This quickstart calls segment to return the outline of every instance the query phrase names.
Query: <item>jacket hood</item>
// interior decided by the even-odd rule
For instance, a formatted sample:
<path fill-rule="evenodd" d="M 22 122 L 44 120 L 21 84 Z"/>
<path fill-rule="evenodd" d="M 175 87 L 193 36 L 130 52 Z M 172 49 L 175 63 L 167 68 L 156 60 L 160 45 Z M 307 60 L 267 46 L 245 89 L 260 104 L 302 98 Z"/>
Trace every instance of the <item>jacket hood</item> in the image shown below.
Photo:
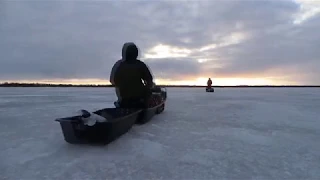
<path fill-rule="evenodd" d="M 122 50 L 122 60 L 127 61 L 129 61 L 136 60 L 138 56 L 138 49 L 136 45 L 132 42 L 128 42 L 124 44 Z"/>

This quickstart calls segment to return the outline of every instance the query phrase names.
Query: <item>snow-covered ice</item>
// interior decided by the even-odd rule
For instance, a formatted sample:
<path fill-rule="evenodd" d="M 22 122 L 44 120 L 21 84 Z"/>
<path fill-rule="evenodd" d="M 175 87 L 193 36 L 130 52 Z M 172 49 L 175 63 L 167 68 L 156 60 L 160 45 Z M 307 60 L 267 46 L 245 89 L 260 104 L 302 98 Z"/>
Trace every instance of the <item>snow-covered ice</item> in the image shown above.
<path fill-rule="evenodd" d="M 135 126 L 126 134 L 107 146 L 70 145 L 64 141 L 59 123 L 54 121 L 55 118 L 69 116 L 81 109 L 94 110 L 113 106 L 113 101 L 117 99 L 112 88 L 0 88 L 0 180 L 15 180 L 22 179 L 26 180 L 63 179 L 69 180 L 132 179 L 138 180 L 147 179 L 191 179 L 195 180 L 224 179 L 320 179 L 320 89 L 310 88 L 293 89 L 277 88 L 233 88 L 218 88 L 215 93 L 206 93 L 203 88 L 167 88 L 168 96 L 166 110 L 147 124 L 140 126 Z"/>

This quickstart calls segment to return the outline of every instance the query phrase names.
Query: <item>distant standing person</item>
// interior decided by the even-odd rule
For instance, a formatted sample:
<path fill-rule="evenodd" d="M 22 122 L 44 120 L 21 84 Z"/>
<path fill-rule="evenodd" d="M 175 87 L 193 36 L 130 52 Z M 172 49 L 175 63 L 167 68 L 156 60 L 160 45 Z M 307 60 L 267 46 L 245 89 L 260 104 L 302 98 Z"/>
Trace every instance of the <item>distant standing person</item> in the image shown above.
<path fill-rule="evenodd" d="M 211 88 L 212 86 L 212 81 L 210 77 L 207 82 L 207 88 Z"/>
<path fill-rule="evenodd" d="M 110 76 L 110 80 L 111 84 L 115 86 L 119 102 L 126 101 L 126 102 L 131 101 L 137 101 L 144 100 L 148 97 L 149 92 L 153 85 L 153 77 L 149 69 L 145 63 L 137 59 L 138 55 L 138 49 L 136 45 L 132 42 L 128 42 L 123 45 L 122 52 L 122 59 L 117 61 L 114 65 L 111 72 Z"/>

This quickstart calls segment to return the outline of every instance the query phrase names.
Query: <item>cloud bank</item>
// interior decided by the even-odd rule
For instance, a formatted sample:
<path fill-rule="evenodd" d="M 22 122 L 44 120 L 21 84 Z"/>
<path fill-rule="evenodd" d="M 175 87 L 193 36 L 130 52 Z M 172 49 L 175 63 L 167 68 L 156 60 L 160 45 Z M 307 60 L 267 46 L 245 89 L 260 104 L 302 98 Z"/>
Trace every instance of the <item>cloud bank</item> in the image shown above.
<path fill-rule="evenodd" d="M 146 62 L 152 70 L 156 78 L 166 79 L 174 81 L 203 77 L 263 77 L 271 79 L 276 82 L 285 81 L 300 84 L 320 84 L 320 58 L 320 32 L 320 3 L 316 1 L 265 0 L 253 1 L 183 1 L 27 1 L 0 1 L 0 80 L 41 79 L 108 79 L 110 71 L 114 62 L 121 58 L 121 49 L 124 42 L 133 41 L 139 46 L 140 52 L 139 58 Z"/>

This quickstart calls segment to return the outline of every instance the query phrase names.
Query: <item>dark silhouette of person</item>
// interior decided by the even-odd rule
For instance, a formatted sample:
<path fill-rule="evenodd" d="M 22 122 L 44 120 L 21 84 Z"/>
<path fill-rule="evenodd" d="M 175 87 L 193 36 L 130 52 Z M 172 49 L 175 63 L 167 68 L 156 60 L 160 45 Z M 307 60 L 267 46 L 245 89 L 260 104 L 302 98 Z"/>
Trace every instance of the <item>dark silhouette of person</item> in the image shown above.
<path fill-rule="evenodd" d="M 212 80 L 209 78 L 207 82 L 207 87 L 208 89 L 212 87 Z"/>
<path fill-rule="evenodd" d="M 123 45 L 122 52 L 122 59 L 118 60 L 114 65 L 111 72 L 110 76 L 110 80 L 111 84 L 115 86 L 117 97 L 118 95 L 118 102 L 126 102 L 141 101 L 146 100 L 151 93 L 150 89 L 154 86 L 153 77 L 147 65 L 143 62 L 137 59 L 138 55 L 138 47 L 132 42 L 128 42 Z"/>

